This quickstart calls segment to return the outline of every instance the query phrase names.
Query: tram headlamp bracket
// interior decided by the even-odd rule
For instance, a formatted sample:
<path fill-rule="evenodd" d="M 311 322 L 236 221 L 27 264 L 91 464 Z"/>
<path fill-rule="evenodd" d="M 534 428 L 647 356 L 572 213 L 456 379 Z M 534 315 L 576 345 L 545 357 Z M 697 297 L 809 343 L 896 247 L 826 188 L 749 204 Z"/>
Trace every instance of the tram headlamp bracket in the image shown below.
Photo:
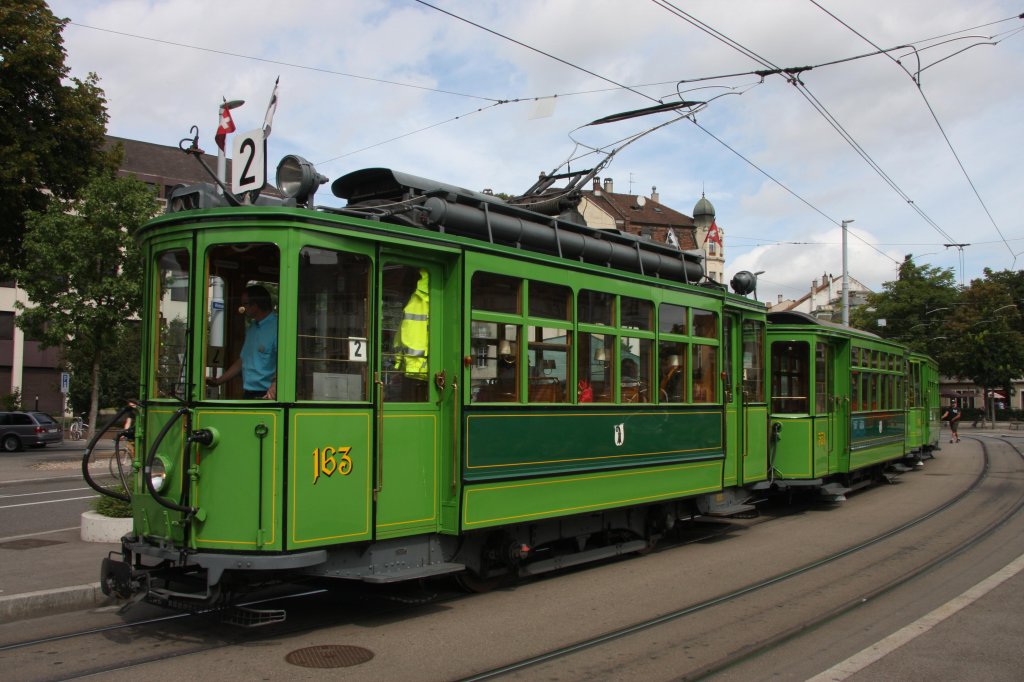
<path fill-rule="evenodd" d="M 327 182 L 328 178 L 318 173 L 312 163 L 302 157 L 295 155 L 287 155 L 278 163 L 276 175 L 276 186 L 287 197 L 295 200 L 297 205 L 306 205 L 312 202 L 313 197 L 319 186 Z"/>

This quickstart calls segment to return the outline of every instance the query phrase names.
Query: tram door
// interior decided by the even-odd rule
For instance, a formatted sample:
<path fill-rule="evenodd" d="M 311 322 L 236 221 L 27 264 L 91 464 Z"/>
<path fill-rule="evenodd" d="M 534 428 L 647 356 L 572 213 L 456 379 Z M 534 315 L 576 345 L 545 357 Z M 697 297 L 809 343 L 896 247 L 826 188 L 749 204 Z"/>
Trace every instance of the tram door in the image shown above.
<path fill-rule="evenodd" d="M 379 293 L 378 346 L 380 350 L 380 366 L 375 378 L 377 414 L 374 500 L 376 504 L 375 529 L 378 539 L 441 529 L 441 506 L 455 493 L 442 482 L 450 477 L 451 462 L 442 453 L 452 451 L 452 412 L 457 396 L 453 386 L 457 375 L 456 306 L 446 301 L 446 281 L 451 270 L 443 264 L 398 255 L 383 254 L 379 274 Z"/>
<path fill-rule="evenodd" d="M 814 421 L 813 438 L 814 468 L 813 475 L 820 476 L 835 471 L 836 454 L 835 447 L 836 413 L 835 385 L 833 370 L 833 348 L 819 339 L 814 345 L 814 402 L 813 407 Z"/>

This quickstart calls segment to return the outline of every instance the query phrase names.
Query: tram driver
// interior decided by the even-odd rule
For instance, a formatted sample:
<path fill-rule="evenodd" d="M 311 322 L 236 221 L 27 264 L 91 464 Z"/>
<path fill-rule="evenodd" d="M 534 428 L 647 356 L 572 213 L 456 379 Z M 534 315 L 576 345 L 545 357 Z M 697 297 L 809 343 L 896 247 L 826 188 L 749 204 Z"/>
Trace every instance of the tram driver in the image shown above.
<path fill-rule="evenodd" d="M 244 291 L 241 298 L 241 305 L 245 315 L 250 321 L 245 334 L 245 338 L 239 358 L 219 377 L 212 377 L 207 380 L 208 385 L 217 386 L 223 384 L 241 374 L 243 379 L 243 394 L 245 399 L 267 399 L 274 400 L 276 396 L 276 385 L 278 338 L 278 316 L 274 310 L 271 297 L 267 289 L 259 285 L 249 285 Z"/>

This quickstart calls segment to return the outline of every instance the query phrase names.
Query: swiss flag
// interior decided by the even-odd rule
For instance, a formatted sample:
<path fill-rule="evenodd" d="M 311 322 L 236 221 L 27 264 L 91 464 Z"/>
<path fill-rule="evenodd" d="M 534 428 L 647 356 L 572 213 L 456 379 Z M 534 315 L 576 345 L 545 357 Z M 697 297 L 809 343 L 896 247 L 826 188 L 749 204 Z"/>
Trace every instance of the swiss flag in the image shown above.
<path fill-rule="evenodd" d="M 225 139 L 227 134 L 235 131 L 236 129 L 229 109 L 221 106 L 220 110 L 219 125 L 215 137 L 217 146 L 223 151 L 225 150 Z"/>
<path fill-rule="evenodd" d="M 723 245 L 722 239 L 718 228 L 714 220 L 709 228 L 705 239 L 705 243 L 708 241 L 714 242 L 721 246 Z"/>

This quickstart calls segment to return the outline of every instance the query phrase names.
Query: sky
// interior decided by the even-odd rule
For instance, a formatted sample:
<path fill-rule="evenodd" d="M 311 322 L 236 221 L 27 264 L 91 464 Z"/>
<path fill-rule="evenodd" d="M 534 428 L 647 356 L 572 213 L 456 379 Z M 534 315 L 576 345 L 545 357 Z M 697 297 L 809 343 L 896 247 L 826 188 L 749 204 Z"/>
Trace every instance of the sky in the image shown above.
<path fill-rule="evenodd" d="M 52 0 L 53 13 L 71 21 L 63 33 L 72 76 L 98 75 L 107 99 L 110 135 L 175 146 L 198 125 L 201 147 L 214 152 L 218 107 L 223 98 L 246 100 L 233 114 L 239 132 L 261 127 L 275 80 L 281 80 L 268 150 L 270 173 L 284 154 L 301 154 L 331 180 L 364 167 L 385 167 L 471 189 L 519 194 L 531 186 L 540 172 L 590 169 L 618 150 L 599 175 L 614 181 L 614 191 L 649 196 L 655 186 L 663 204 L 689 215 L 703 193 L 712 203 L 725 238 L 726 280 L 739 270 L 760 271 L 759 299 L 798 298 L 825 274 L 842 275 L 842 221 L 849 222 L 849 275 L 878 292 L 908 253 L 919 263 L 952 270 L 959 284 L 993 270 L 1024 268 L 1024 23 L 1021 3 L 1001 0 L 544 0 L 376 0 L 271 0 Z M 660 113 L 598 126 L 585 125 L 604 116 L 682 100 L 707 103 L 678 113 Z M 325 185 L 316 196 L 317 204 L 344 205 Z M 796 76 L 755 72 L 809 66 Z"/>

